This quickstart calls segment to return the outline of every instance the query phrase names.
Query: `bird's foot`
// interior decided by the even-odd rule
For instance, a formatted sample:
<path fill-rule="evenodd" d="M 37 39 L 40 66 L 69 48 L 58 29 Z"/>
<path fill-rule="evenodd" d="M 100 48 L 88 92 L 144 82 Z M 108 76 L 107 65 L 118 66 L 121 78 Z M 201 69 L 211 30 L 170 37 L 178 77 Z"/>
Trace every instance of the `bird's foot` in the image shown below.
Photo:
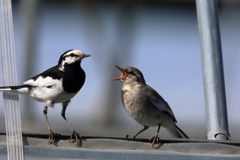
<path fill-rule="evenodd" d="M 161 145 L 160 140 L 158 134 L 156 134 L 156 135 L 151 137 L 149 140 L 150 141 L 152 141 L 152 147 L 155 148 L 159 148 Z M 156 143 L 157 147 L 154 146 Z"/>
<path fill-rule="evenodd" d="M 56 139 L 55 141 L 55 136 L 59 136 L 61 134 L 54 132 L 50 129 L 49 131 L 49 135 L 48 144 L 52 144 L 56 146 L 57 146 Z"/>
<path fill-rule="evenodd" d="M 129 137 L 128 133 L 127 135 L 126 133 L 125 138 L 128 139 Z M 133 139 L 137 138 L 136 137 L 136 135 L 133 135 Z"/>
<path fill-rule="evenodd" d="M 82 138 L 82 136 L 74 130 L 71 131 L 71 136 L 69 141 L 73 143 L 74 142 L 76 142 L 77 146 L 80 147 L 80 141 Z"/>

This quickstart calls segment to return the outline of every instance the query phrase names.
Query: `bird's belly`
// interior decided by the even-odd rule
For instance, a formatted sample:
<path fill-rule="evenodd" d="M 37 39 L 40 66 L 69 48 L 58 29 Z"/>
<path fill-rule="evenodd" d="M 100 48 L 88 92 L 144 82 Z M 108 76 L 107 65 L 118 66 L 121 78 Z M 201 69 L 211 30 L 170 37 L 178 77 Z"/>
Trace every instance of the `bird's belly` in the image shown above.
<path fill-rule="evenodd" d="M 161 112 L 148 101 L 143 97 L 139 96 L 140 92 L 139 92 L 135 90 L 131 90 L 123 92 L 122 98 L 125 109 L 130 116 L 136 121 L 140 124 L 144 126 L 156 126 L 162 123 L 164 119 L 163 120 L 162 112 Z M 139 97 L 141 98 L 136 98 Z"/>
<path fill-rule="evenodd" d="M 62 87 L 49 88 L 45 87 L 36 87 L 31 91 L 30 96 L 34 98 L 34 99 L 38 101 L 43 102 L 51 101 L 53 103 L 61 103 L 66 101 L 69 100 L 77 94 L 75 93 L 67 93 L 63 91 Z"/>
<path fill-rule="evenodd" d="M 147 111 L 143 108 L 139 107 L 137 107 L 134 105 L 130 106 L 129 107 L 125 109 L 131 117 L 140 124 L 144 126 L 155 126 L 159 125 L 163 121 L 161 113 L 162 112 Z"/>
<path fill-rule="evenodd" d="M 75 93 L 70 93 L 62 92 L 62 93 L 52 99 L 54 103 L 60 103 L 65 102 L 69 100 L 75 96 L 77 94 Z"/>

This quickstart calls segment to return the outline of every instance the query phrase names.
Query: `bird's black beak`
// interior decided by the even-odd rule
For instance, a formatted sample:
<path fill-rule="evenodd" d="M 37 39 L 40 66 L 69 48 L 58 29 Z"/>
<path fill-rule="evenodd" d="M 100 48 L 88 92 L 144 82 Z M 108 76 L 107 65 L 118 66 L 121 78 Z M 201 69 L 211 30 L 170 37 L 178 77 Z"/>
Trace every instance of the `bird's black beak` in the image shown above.
<path fill-rule="evenodd" d="M 90 57 L 92 55 L 86 54 L 85 55 L 84 53 L 83 58 Z"/>
<path fill-rule="evenodd" d="M 119 77 L 112 80 L 119 80 L 127 77 L 127 73 L 121 68 L 117 66 L 115 67 L 118 68 L 122 73 L 123 74 Z"/>

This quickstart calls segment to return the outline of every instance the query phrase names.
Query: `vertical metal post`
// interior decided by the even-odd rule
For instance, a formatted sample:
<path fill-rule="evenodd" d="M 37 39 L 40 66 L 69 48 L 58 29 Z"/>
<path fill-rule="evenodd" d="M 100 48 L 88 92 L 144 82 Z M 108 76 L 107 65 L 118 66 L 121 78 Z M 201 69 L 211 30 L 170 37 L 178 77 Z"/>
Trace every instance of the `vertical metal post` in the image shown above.
<path fill-rule="evenodd" d="M 223 64 L 221 47 L 220 32 L 219 26 L 218 11 L 217 0 L 196 0 L 197 13 L 199 32 L 201 47 L 202 66 L 204 83 L 205 102 L 206 108 L 207 129 L 208 131 L 207 135 L 207 139 L 214 140 L 230 140 L 230 135 L 228 129 L 227 107 L 226 103 L 225 88 L 224 79 Z"/>
<path fill-rule="evenodd" d="M 2 69 L 3 83 L 4 86 L 8 86 L 15 85 L 17 81 L 16 64 L 16 59 L 15 55 L 13 27 L 12 11 L 12 7 L 11 0 L 0 0 L 0 57 L 0 64 Z M 3 93 L 4 103 L 5 122 L 6 126 L 6 135 L 7 144 L 8 160 L 24 160 L 23 148 L 22 133 L 21 125 L 20 110 L 18 98 L 18 95 L 14 93 Z"/>

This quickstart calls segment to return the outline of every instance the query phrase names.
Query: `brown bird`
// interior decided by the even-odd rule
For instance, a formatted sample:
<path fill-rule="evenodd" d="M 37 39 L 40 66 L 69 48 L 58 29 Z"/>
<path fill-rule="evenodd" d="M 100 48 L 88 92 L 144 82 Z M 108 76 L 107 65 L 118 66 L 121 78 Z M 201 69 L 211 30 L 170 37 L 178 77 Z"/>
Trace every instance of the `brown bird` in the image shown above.
<path fill-rule="evenodd" d="M 135 134 L 133 137 L 134 138 L 142 132 L 148 129 L 149 127 L 158 126 L 157 134 L 151 138 L 152 142 L 152 145 L 160 143 L 159 138 L 159 131 L 161 126 L 165 128 L 172 137 L 177 138 L 184 138 L 188 139 L 188 137 L 176 124 L 177 121 L 169 105 L 153 88 L 146 84 L 144 77 L 140 70 L 134 67 L 130 67 L 122 68 L 116 66 L 123 74 L 119 77 L 112 80 L 119 80 L 122 84 L 122 88 L 121 92 L 122 102 L 127 113 L 136 121 L 140 124 L 144 126 L 144 128 Z M 126 134 L 126 139 L 128 136 Z"/>

